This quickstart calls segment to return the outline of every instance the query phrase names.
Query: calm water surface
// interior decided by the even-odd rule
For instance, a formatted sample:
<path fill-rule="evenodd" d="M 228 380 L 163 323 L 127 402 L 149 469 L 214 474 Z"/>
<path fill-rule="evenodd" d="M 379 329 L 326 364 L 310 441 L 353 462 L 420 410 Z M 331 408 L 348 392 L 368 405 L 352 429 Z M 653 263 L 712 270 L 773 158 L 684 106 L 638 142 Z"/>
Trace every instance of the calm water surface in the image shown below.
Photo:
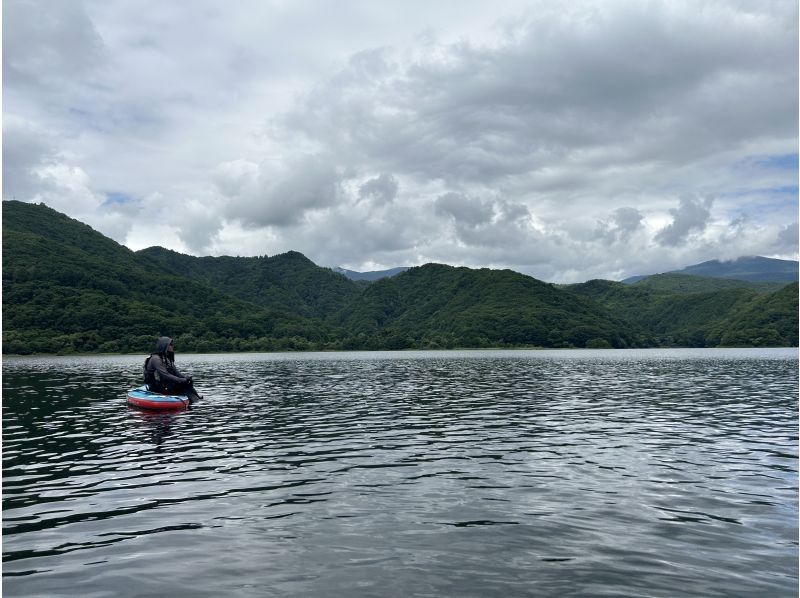
<path fill-rule="evenodd" d="M 795 596 L 798 588 L 798 359 L 797 350 L 652 350 L 356 353 L 281 355 L 178 356 L 178 366 L 192 373 L 205 400 L 178 414 L 149 414 L 126 407 L 125 390 L 139 384 L 142 357 L 3 359 L 3 591 L 5 596 L 585 596 Z"/>

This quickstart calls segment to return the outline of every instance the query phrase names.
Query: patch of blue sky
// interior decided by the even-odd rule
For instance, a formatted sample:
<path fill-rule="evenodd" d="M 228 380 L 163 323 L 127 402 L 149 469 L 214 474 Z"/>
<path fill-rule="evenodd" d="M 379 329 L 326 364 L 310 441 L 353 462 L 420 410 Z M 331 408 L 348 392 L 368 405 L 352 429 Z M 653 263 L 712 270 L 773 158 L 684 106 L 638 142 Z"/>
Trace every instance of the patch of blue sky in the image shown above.
<path fill-rule="evenodd" d="M 776 155 L 768 156 L 761 160 L 758 164 L 767 168 L 784 169 L 789 169 L 798 170 L 798 153 L 791 153 L 793 154 Z"/>
<path fill-rule="evenodd" d="M 786 185 L 784 186 L 752 188 L 743 188 L 731 191 L 723 192 L 718 194 L 719 197 L 729 197 L 734 198 L 738 197 L 753 196 L 777 197 L 797 201 L 799 189 L 797 185 Z"/>
<path fill-rule="evenodd" d="M 768 219 L 777 217 L 795 219 L 798 208 L 798 185 L 787 185 L 785 186 L 742 188 L 736 190 L 720 193 L 716 196 L 722 200 L 728 200 L 737 206 L 736 210 L 761 219 Z"/>
<path fill-rule="evenodd" d="M 798 196 L 798 185 L 789 185 L 785 186 L 770 187 L 765 189 L 767 193 L 779 195 L 787 195 L 791 196 L 796 199 Z"/>
<path fill-rule="evenodd" d="M 126 204 L 134 201 L 132 197 L 124 193 L 120 192 L 107 192 L 105 195 L 105 199 L 103 203 L 104 206 L 108 206 L 116 204 Z"/>
<path fill-rule="evenodd" d="M 790 153 L 788 154 L 776 154 L 774 155 L 750 156 L 733 165 L 735 169 L 746 168 L 760 170 L 798 171 L 798 153 Z"/>

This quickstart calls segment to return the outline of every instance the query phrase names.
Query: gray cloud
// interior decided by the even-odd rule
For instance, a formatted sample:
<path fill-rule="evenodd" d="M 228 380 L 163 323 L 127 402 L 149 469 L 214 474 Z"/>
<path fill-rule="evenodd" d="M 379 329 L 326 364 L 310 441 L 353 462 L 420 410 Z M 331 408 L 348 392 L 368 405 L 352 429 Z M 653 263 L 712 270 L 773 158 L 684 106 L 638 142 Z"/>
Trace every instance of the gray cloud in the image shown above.
<path fill-rule="evenodd" d="M 32 87 L 47 90 L 51 93 L 61 93 L 65 84 L 70 85 L 82 79 L 101 63 L 104 46 L 82 2 L 48 2 L 44 0 L 6 0 L 3 4 L 3 86 L 16 92 L 19 88 Z"/>
<path fill-rule="evenodd" d="M 233 168 L 227 168 L 217 174 L 217 186 L 223 194 L 236 201 L 226 204 L 223 212 L 226 216 L 240 220 L 247 226 L 256 228 L 266 226 L 284 227 L 297 224 L 309 210 L 322 209 L 336 203 L 342 178 L 332 161 L 318 155 L 304 155 L 293 158 L 290 162 L 276 164 L 264 163 L 253 169 L 252 165 L 242 168 L 242 163 L 234 163 Z"/>
<path fill-rule="evenodd" d="M 795 221 L 781 229 L 778 234 L 777 250 L 782 253 L 793 254 L 797 252 L 800 241 L 800 237 L 798 231 L 798 222 Z"/>
<path fill-rule="evenodd" d="M 179 217 L 174 219 L 174 223 L 178 235 L 184 244 L 190 251 L 201 254 L 205 253 L 212 244 L 223 225 L 217 209 L 209 209 L 208 204 L 196 201 L 184 204 L 184 208 Z"/>
<path fill-rule="evenodd" d="M 384 173 L 377 177 L 369 180 L 359 187 L 359 199 L 363 200 L 368 199 L 372 200 L 380 204 L 385 204 L 394 200 L 398 193 L 399 185 L 396 179 L 390 174 Z"/>
<path fill-rule="evenodd" d="M 454 218 L 457 223 L 471 227 L 477 227 L 490 221 L 494 213 L 493 204 L 476 198 L 471 198 L 459 193 L 450 192 L 439 197 L 435 202 L 435 213 L 442 216 Z"/>
<path fill-rule="evenodd" d="M 634 233 L 642 229 L 643 215 L 638 209 L 629 207 L 622 207 L 616 209 L 608 219 L 599 222 L 595 231 L 595 237 L 612 243 L 619 241 L 628 241 Z"/>
<path fill-rule="evenodd" d="M 680 198 L 679 208 L 669 210 L 674 220 L 670 224 L 660 230 L 655 238 L 658 243 L 669 246 L 676 246 L 686 241 L 690 233 L 699 233 L 704 231 L 711 218 L 710 210 L 713 204 L 713 197 L 704 198 L 685 196 Z"/>
<path fill-rule="evenodd" d="M 279 4 L 247 0 L 224 9 L 214 0 L 197 0 L 191 6 L 145 0 L 141 2 L 8 0 L 4 5 L 4 196 L 46 202 L 122 241 L 139 244 L 153 239 L 182 251 L 245 254 L 300 250 L 322 265 L 375 268 L 435 261 L 475 266 L 512 267 L 553 281 L 623 276 L 736 254 L 798 255 L 790 223 L 797 218 L 797 5 L 785 0 L 762 6 L 733 0 L 593 1 L 508 0 L 500 4 L 471 0 L 393 4 L 299 0 Z M 135 199 L 124 205 L 104 201 L 110 191 Z"/>
<path fill-rule="evenodd" d="M 3 198 L 30 201 L 42 190 L 42 180 L 36 173 L 37 169 L 55 160 L 55 152 L 48 134 L 34 123 L 25 120 L 12 115 L 3 118 Z"/>
<path fill-rule="evenodd" d="M 480 185 L 509 184 L 508 177 L 523 179 L 518 184 L 535 185 L 553 180 L 552 170 L 570 174 L 590 167 L 596 171 L 620 163 L 646 165 L 656 161 L 677 166 L 766 132 L 789 139 L 796 128 L 796 92 L 788 85 L 793 77 L 783 66 L 792 38 L 776 38 L 762 20 L 752 20 L 728 6 L 714 5 L 688 19 L 680 10 L 672 11 L 659 4 L 645 6 L 611 2 L 594 10 L 594 18 L 575 28 L 573 11 L 536 13 L 511 30 L 508 41 L 492 47 L 461 43 L 427 48 L 408 58 L 385 49 L 356 56 L 345 70 L 318 87 L 286 117 L 285 126 L 293 135 L 300 131 L 314 141 L 339 148 L 344 160 L 375 162 L 393 171 L 452 183 Z M 787 88 L 785 96 L 767 92 L 774 84 Z M 572 176 L 567 176 L 560 185 L 570 187 Z M 732 94 L 741 100 L 735 105 L 727 100 Z"/>

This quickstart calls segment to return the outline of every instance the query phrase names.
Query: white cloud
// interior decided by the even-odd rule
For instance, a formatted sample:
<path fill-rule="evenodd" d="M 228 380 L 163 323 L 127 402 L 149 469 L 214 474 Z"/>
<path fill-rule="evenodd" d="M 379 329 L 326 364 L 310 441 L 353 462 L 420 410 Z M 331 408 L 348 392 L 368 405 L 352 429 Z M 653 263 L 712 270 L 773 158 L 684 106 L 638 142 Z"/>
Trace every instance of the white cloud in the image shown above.
<path fill-rule="evenodd" d="M 393 201 L 396 197 L 398 192 L 399 186 L 397 179 L 390 174 L 383 173 L 377 177 L 367 181 L 359 187 L 359 196 L 360 200 L 372 200 L 379 204 L 385 204 Z"/>
<path fill-rule="evenodd" d="M 11 0 L 3 3 L 3 45 L 8 51 L 3 52 L 3 84 L 14 91 L 31 87 L 48 95 L 62 92 L 87 76 L 91 76 L 102 60 L 103 44 L 82 2 L 61 2 L 53 3 L 40 0 Z"/>
<path fill-rule="evenodd" d="M 464 225 L 468 227 L 477 227 L 487 223 L 492 219 L 494 212 L 493 207 L 491 203 L 477 198 L 473 198 L 460 194 L 451 192 L 443 195 L 438 198 L 435 203 L 435 213 L 447 217 L 452 217 L 458 225 Z"/>
<path fill-rule="evenodd" d="M 260 173 L 258 164 L 243 159 L 239 159 L 219 164 L 214 170 L 212 178 L 221 194 L 234 200 L 252 197 L 258 193 Z"/>
<path fill-rule="evenodd" d="M 378 268 L 435 261 L 473 266 L 511 267 L 552 281 L 612 277 L 668 269 L 732 254 L 797 255 L 797 190 L 797 5 L 786 0 L 763 6 L 728 0 L 638 2 L 633 0 L 560 2 L 511 0 L 498 5 L 475 0 L 376 4 L 362 0 L 268 3 L 247 0 L 229 7 L 203 0 L 191 4 L 86 0 L 55 4 L 32 0 L 4 2 L 4 198 L 43 201 L 133 246 L 151 238 L 176 250 L 247 255 L 299 250 L 320 264 Z M 126 202 L 107 202 L 118 193 Z"/>
<path fill-rule="evenodd" d="M 629 207 L 622 207 L 616 209 L 608 219 L 599 222 L 596 231 L 596 237 L 611 243 L 622 241 L 629 241 L 634 233 L 641 230 L 644 217 L 638 209 Z"/>
<path fill-rule="evenodd" d="M 655 239 L 659 244 L 670 246 L 676 246 L 686 241 L 691 233 L 703 233 L 711 218 L 710 210 L 713 204 L 713 197 L 704 198 L 685 196 L 680 199 L 679 208 L 669 210 L 672 216 L 672 222 L 658 232 Z"/>
<path fill-rule="evenodd" d="M 798 222 L 796 221 L 780 229 L 777 236 L 776 252 L 783 255 L 795 255 L 798 245 L 799 240 L 798 229 Z"/>
<path fill-rule="evenodd" d="M 297 155 L 286 161 L 262 162 L 255 171 L 245 162 L 238 162 L 221 165 L 224 170 L 223 183 L 220 187 L 220 169 L 217 170 L 217 185 L 226 197 L 232 201 L 225 203 L 225 213 L 229 218 L 238 219 L 246 225 L 255 228 L 268 226 L 283 227 L 299 223 L 309 211 L 326 208 L 336 203 L 339 196 L 341 176 L 334 161 L 325 156 L 315 155 Z"/>
<path fill-rule="evenodd" d="M 3 117 L 3 198 L 29 200 L 41 189 L 42 183 L 41 178 L 36 174 L 36 170 L 54 162 L 56 158 L 54 146 L 56 142 L 50 138 L 50 134 L 36 123 L 12 114 Z"/>

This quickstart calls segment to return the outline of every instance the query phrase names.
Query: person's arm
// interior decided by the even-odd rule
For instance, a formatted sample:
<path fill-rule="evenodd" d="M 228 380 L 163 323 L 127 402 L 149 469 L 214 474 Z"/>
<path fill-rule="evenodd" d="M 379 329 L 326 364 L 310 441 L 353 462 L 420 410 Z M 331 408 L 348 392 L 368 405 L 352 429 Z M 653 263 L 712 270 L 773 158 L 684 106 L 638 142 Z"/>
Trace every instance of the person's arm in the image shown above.
<path fill-rule="evenodd" d="M 169 382 L 176 384 L 186 383 L 188 379 L 179 375 L 177 376 L 168 371 L 163 361 L 159 355 L 154 355 L 151 359 L 151 363 L 156 373 L 156 377 L 162 382 Z"/>
<path fill-rule="evenodd" d="M 192 376 L 188 375 L 187 375 L 182 372 L 173 364 L 172 371 L 173 369 L 172 373 L 183 379 L 183 380 L 187 382 L 191 382 L 192 380 Z"/>

